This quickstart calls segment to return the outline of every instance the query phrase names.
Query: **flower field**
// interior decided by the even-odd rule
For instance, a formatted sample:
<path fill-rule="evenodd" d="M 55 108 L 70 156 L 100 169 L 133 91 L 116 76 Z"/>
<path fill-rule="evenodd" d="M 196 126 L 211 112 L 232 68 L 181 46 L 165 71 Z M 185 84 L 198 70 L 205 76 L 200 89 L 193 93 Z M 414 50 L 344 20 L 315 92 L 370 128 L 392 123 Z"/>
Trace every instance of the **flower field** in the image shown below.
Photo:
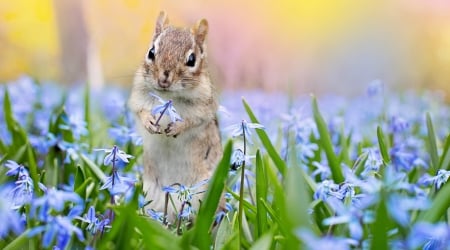
<path fill-rule="evenodd" d="M 126 106 L 128 90 L 110 86 L 100 90 L 92 90 L 85 86 L 66 88 L 51 84 L 40 84 L 25 76 L 14 82 L 0 86 L 0 219 L 0 249 L 345 249 L 450 249 L 449 207 L 450 203 L 450 184 L 446 183 L 450 175 L 450 107 L 439 93 L 392 92 L 378 80 L 368 84 L 366 92 L 351 98 L 328 95 L 314 96 L 291 96 L 279 93 L 247 92 L 221 92 L 219 118 L 224 149 L 224 156 L 211 179 L 192 186 L 180 184 L 163 187 L 169 200 L 180 199 L 183 205 L 177 209 L 179 215 L 175 221 L 168 221 L 163 211 L 147 210 L 142 187 L 142 153 L 141 138 L 135 131 L 133 118 Z M 189 203 L 200 196 L 197 189 L 207 183 L 209 188 L 198 212 Z M 170 116 L 179 119 L 183 117 L 170 102 L 161 101 L 160 115 L 167 109 Z M 215 211 L 224 192 L 227 211 Z"/>

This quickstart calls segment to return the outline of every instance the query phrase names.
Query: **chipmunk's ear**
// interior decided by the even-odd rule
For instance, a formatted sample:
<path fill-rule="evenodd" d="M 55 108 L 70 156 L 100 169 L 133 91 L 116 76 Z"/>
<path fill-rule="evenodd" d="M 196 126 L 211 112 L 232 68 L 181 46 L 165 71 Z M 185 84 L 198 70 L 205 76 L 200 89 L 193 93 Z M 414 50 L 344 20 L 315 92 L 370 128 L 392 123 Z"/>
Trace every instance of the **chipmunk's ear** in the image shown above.
<path fill-rule="evenodd" d="M 165 28 L 166 28 L 169 23 L 169 21 L 167 15 L 164 11 L 161 11 L 157 19 L 155 29 L 155 37 L 159 36 Z"/>
<path fill-rule="evenodd" d="M 201 19 L 201 20 L 197 22 L 197 24 L 193 27 L 192 27 L 191 31 L 193 34 L 195 38 L 196 43 L 200 45 L 201 46 L 204 44 L 208 30 L 208 23 L 206 19 Z"/>

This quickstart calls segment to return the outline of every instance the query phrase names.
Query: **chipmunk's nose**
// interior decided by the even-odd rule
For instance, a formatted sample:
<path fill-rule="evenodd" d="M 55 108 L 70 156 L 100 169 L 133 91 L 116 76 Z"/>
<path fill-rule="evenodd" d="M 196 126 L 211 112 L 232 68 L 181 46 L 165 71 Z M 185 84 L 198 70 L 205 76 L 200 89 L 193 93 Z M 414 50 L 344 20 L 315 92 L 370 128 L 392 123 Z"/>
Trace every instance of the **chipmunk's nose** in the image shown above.
<path fill-rule="evenodd" d="M 159 87 L 164 88 L 168 88 L 170 85 L 170 78 L 169 80 L 170 75 L 170 71 L 168 70 L 164 70 L 160 75 L 158 81 L 158 83 Z"/>

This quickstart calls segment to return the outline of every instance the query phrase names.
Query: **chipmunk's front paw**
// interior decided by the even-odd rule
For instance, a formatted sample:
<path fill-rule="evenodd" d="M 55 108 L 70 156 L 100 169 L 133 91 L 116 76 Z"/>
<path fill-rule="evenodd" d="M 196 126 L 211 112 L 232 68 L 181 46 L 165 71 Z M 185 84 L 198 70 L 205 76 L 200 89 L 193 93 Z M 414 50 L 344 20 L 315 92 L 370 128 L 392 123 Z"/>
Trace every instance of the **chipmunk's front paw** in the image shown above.
<path fill-rule="evenodd" d="M 147 115 L 143 121 L 144 126 L 149 133 L 154 134 L 160 134 L 162 133 L 159 124 L 156 124 L 156 121 L 154 117 L 150 115 Z"/>
<path fill-rule="evenodd" d="M 168 126 L 164 131 L 167 136 L 173 136 L 175 137 L 183 131 L 184 127 L 184 122 L 172 122 L 168 124 Z"/>

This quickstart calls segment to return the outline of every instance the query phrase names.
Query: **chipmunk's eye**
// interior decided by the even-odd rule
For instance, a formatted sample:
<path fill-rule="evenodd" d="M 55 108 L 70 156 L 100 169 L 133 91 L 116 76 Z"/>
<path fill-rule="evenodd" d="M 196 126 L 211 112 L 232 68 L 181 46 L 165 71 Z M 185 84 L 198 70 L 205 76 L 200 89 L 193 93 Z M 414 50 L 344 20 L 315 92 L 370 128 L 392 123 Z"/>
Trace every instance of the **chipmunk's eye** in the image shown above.
<path fill-rule="evenodd" d="M 191 67 L 195 66 L 196 58 L 194 53 L 191 53 L 188 58 L 187 62 L 186 63 L 187 66 Z"/>
<path fill-rule="evenodd" d="M 149 51 L 147 57 L 149 60 L 153 61 L 155 58 L 155 48 L 153 45 L 152 47 Z"/>

